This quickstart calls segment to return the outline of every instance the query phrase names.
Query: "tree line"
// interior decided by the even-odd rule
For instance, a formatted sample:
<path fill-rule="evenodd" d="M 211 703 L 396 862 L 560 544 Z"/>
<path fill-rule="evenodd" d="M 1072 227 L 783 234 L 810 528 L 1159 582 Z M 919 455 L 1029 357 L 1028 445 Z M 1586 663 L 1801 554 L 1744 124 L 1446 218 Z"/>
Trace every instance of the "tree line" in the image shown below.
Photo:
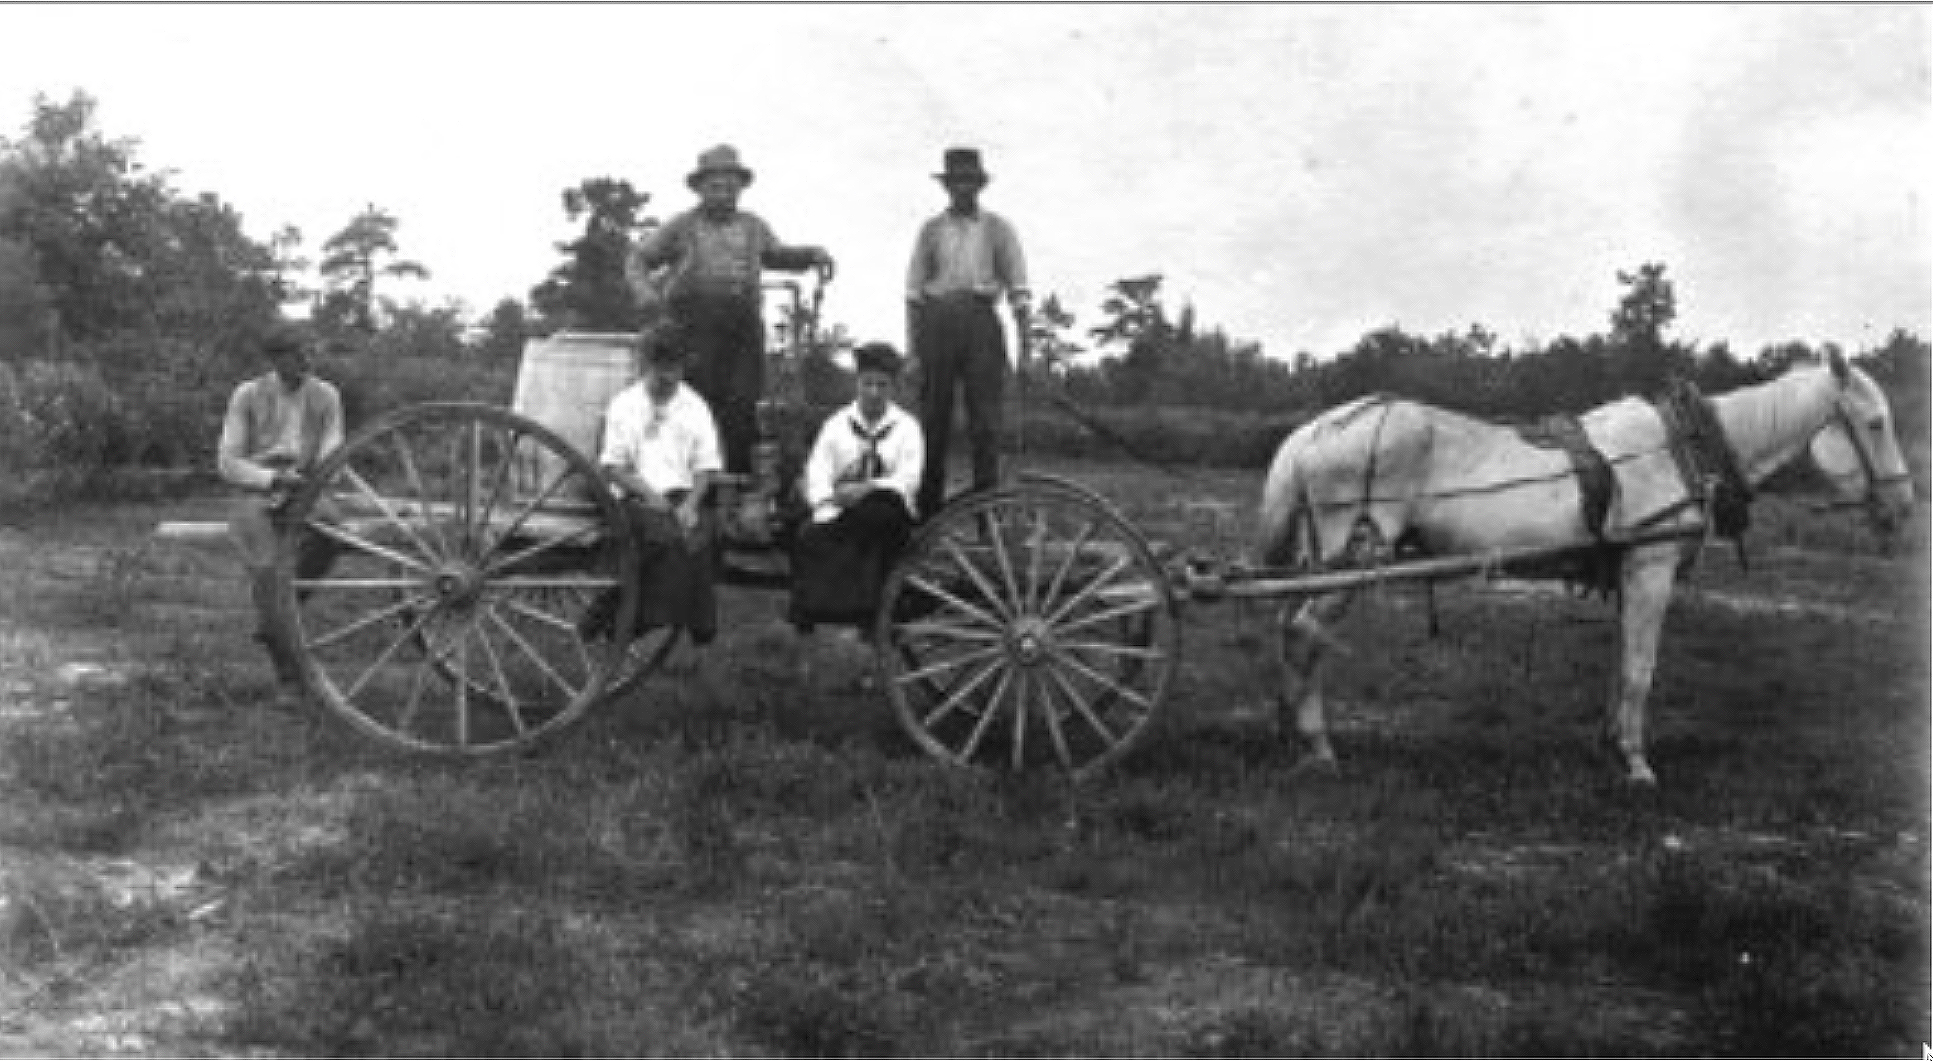
<path fill-rule="evenodd" d="M 263 329 L 292 314 L 307 319 L 355 422 L 393 406 L 438 398 L 508 402 L 518 357 L 529 338 L 567 329 L 626 332 L 641 323 L 623 268 L 630 246 L 654 224 L 649 195 L 610 175 L 584 179 L 558 196 L 571 236 L 555 245 L 558 258 L 525 298 L 505 297 L 478 319 L 462 304 L 396 297 L 405 282 L 430 277 L 429 267 L 403 253 L 399 218 L 376 204 L 365 205 L 308 255 L 301 231 L 285 225 L 260 240 L 246 233 L 240 213 L 214 193 L 182 191 L 170 171 L 149 169 L 136 142 L 100 130 L 95 99 L 78 91 L 64 100 L 38 96 L 21 134 L 0 140 L 0 448 L 15 469 L 206 465 L 229 388 L 260 368 L 254 354 Z M 1114 282 L 1085 333 L 1056 296 L 1041 300 L 1028 342 L 1037 356 L 1026 431 L 1033 444 L 1099 456 L 1109 446 L 1047 407 L 1084 409 L 1176 460 L 1258 464 L 1287 429 L 1314 411 L 1371 392 L 1391 392 L 1497 418 L 1580 410 L 1683 374 L 1713 392 L 1774 375 L 1793 362 L 1827 352 L 1788 342 L 1741 357 L 1722 343 L 1699 349 L 1669 338 L 1677 301 L 1664 264 L 1646 263 L 1618 277 L 1625 289 L 1603 333 L 1511 349 L 1481 325 L 1430 337 L 1377 328 L 1333 356 L 1278 357 L 1164 304 L 1160 274 Z M 1877 349 L 1853 352 L 1908 411 L 1901 421 L 1924 427 L 1929 354 L 1923 338 L 1897 330 Z M 786 367 L 814 406 L 843 401 L 843 377 L 833 360 L 852 341 L 845 327 L 828 322 L 811 330 L 802 362 Z M 778 324 L 804 338 L 809 323 L 781 306 Z"/>

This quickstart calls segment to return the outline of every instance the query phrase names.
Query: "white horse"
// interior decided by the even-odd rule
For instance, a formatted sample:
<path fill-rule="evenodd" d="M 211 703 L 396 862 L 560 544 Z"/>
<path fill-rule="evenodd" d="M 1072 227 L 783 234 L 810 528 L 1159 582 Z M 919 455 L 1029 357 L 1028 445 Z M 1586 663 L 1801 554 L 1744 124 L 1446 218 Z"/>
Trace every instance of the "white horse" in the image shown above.
<path fill-rule="evenodd" d="M 1566 451 L 1533 446 L 1514 430 L 1408 400 L 1372 396 L 1329 410 L 1292 433 L 1280 446 L 1266 478 L 1253 561 L 1265 568 L 1309 570 L 1411 557 L 1499 557 L 1549 549 L 1553 555 L 1530 569 L 1530 577 L 1574 577 L 1593 569 L 1620 596 L 1622 661 L 1612 680 L 1606 728 L 1634 783 L 1656 783 L 1645 753 L 1645 704 L 1652 681 L 1659 637 L 1676 576 L 1692 557 L 1713 516 L 1711 475 L 1729 478 L 1747 501 L 1750 489 L 1807 447 L 1821 471 L 1844 497 L 1865 505 L 1876 532 L 1889 538 L 1910 513 L 1914 496 L 1885 396 L 1867 374 L 1834 355 L 1826 365 L 1799 367 L 1772 381 L 1713 397 L 1707 407 L 1705 456 L 1688 456 L 1680 417 L 1639 398 L 1618 400 L 1579 417 L 1584 434 L 1608 463 L 1614 483 L 1599 528 L 1587 527 L 1581 487 Z M 1326 628 L 1344 615 L 1358 589 L 1307 597 L 1281 609 L 1281 729 L 1286 736 L 1290 720 L 1309 746 L 1304 764 L 1334 768 L 1335 754 L 1327 735 L 1320 669 L 1325 649 L 1338 644 Z"/>

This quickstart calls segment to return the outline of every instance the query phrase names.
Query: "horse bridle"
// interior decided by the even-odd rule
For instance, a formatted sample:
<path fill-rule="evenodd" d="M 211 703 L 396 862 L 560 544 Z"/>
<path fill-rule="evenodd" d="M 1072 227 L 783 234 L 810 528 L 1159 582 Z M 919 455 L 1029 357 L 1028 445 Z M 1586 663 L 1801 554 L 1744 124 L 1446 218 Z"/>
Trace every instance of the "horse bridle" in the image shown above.
<path fill-rule="evenodd" d="M 1910 474 L 1903 470 L 1898 473 L 1886 474 L 1879 471 L 1877 464 L 1868 448 L 1863 432 L 1841 398 L 1848 384 L 1842 379 L 1839 383 L 1840 396 L 1835 396 L 1834 415 L 1856 456 L 1864 482 L 1864 495 L 1860 502 L 1853 502 L 1848 504 L 1861 505 L 1877 516 L 1881 503 L 1880 492 L 1883 487 L 1893 483 L 1910 480 Z"/>

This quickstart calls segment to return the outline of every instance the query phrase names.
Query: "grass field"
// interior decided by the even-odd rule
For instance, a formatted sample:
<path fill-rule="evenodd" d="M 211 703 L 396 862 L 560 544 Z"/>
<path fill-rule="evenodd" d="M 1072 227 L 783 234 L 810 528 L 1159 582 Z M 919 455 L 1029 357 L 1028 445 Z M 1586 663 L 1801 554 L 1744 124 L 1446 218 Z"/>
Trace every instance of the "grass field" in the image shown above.
<path fill-rule="evenodd" d="M 953 771 L 920 757 L 866 677 L 866 652 L 827 633 L 802 641 L 780 622 L 778 596 L 727 590 L 722 638 L 536 753 L 463 764 L 396 757 L 314 711 L 275 709 L 240 582 L 225 559 L 143 546 L 155 521 L 196 516 L 193 498 L 15 516 L 0 534 L 0 1055 L 1631 1055 L 1907 1055 L 1929 1037 L 1928 568 L 1924 515 L 1904 556 L 1875 555 L 1860 529 L 1775 498 L 1760 504 L 1749 573 L 1724 549 L 1707 552 L 1670 616 L 1652 708 L 1657 791 L 1630 790 L 1596 739 L 1616 632 L 1606 605 L 1539 587 L 1440 586 L 1436 638 L 1414 589 L 1371 596 L 1342 630 L 1355 652 L 1334 674 L 1339 777 L 1291 777 L 1256 645 L 1270 617 L 1224 604 L 1188 612 L 1184 666 L 1157 731 L 1121 768 L 1089 785 Z M 1181 497 L 1253 505 L 1255 475 L 1213 472 L 1185 482 L 1129 467 L 1060 468 L 1103 492 L 1155 536 L 1239 542 L 1243 527 L 1205 522 Z"/>

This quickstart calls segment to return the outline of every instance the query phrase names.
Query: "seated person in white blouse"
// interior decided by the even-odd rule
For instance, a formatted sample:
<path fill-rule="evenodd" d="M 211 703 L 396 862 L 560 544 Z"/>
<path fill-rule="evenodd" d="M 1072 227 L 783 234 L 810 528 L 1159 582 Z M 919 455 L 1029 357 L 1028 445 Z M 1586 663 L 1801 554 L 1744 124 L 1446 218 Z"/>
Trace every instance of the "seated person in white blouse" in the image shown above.
<path fill-rule="evenodd" d="M 892 401 L 903 361 L 892 345 L 874 341 L 855 350 L 857 400 L 828 418 L 821 428 L 805 468 L 804 492 L 813 514 L 793 544 L 791 621 L 804 632 L 817 622 L 865 625 L 873 621 L 886 573 L 909 542 L 914 522 L 914 500 L 924 465 L 924 441 L 919 422 Z"/>
<path fill-rule="evenodd" d="M 684 382 L 686 346 L 671 328 L 644 331 L 639 340 L 641 377 L 611 400 L 606 416 L 600 466 L 624 505 L 640 553 L 638 611 L 631 636 L 657 626 L 683 627 L 700 646 L 711 641 L 718 630 L 715 585 L 715 520 L 704 503 L 713 478 L 722 466 L 716 422 L 704 400 Z M 592 602 L 579 627 L 586 639 L 610 634 L 620 597 L 611 589 Z"/>

